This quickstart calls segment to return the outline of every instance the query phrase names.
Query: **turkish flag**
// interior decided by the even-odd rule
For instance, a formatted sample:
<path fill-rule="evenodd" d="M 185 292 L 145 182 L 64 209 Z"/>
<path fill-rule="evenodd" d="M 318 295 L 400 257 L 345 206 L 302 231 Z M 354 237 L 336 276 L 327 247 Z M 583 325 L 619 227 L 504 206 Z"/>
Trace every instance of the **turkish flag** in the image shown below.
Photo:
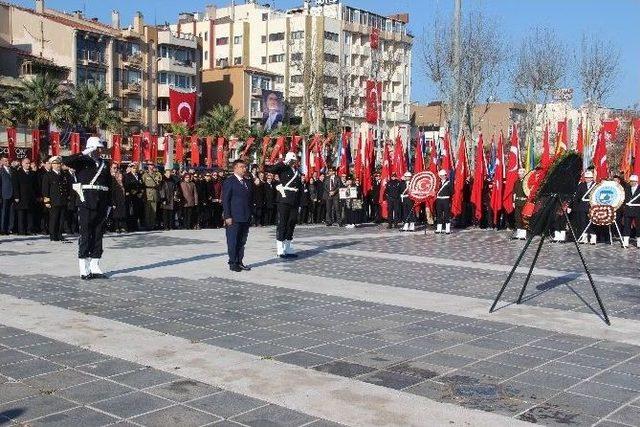
<path fill-rule="evenodd" d="M 217 141 L 217 145 L 216 156 L 217 166 L 222 169 L 225 165 L 224 164 L 224 144 L 225 140 L 224 137 L 218 137 Z"/>
<path fill-rule="evenodd" d="M 7 132 L 8 146 L 8 160 L 11 162 L 15 157 L 15 150 L 17 133 L 16 128 L 12 127 L 8 127 L 6 131 Z"/>
<path fill-rule="evenodd" d="M 196 111 L 196 105 L 197 95 L 195 91 L 191 92 L 183 92 L 170 88 L 169 93 L 170 114 L 171 122 L 174 123 L 186 123 L 189 127 L 193 127 L 195 123 Z"/>
<path fill-rule="evenodd" d="M 383 157 L 383 160 L 381 172 L 381 179 L 379 193 L 379 201 L 381 212 L 381 217 L 386 219 L 388 215 L 388 208 L 387 201 L 385 197 L 385 191 L 387 183 L 391 176 L 391 157 L 389 151 L 388 146 L 385 142 Z"/>
<path fill-rule="evenodd" d="M 32 150 L 31 161 L 36 163 L 39 161 L 40 141 L 40 130 L 37 129 L 32 131 Z"/>
<path fill-rule="evenodd" d="M 115 163 L 120 163 L 122 159 L 121 154 L 121 148 L 122 136 L 118 134 L 114 134 L 112 137 L 112 161 Z"/>
<path fill-rule="evenodd" d="M 504 150 L 502 133 L 500 134 L 498 142 L 498 147 L 496 156 L 496 160 L 492 193 L 491 191 L 490 205 L 493 212 L 493 221 L 496 226 L 499 215 L 503 205 L 503 188 L 504 166 Z"/>
<path fill-rule="evenodd" d="M 151 133 L 148 131 L 146 131 L 142 133 L 142 140 L 141 149 L 143 156 L 144 161 L 146 162 L 150 161 L 151 157 L 151 143 L 150 145 Z"/>
<path fill-rule="evenodd" d="M 398 178 L 401 179 L 407 170 L 407 166 L 405 161 L 404 148 L 400 135 L 397 135 L 394 147 L 394 152 L 392 166 L 392 171 L 395 172 Z"/>
<path fill-rule="evenodd" d="M 298 135 L 293 135 L 291 141 L 290 149 L 289 151 L 297 154 L 298 150 L 298 147 L 302 137 Z"/>
<path fill-rule="evenodd" d="M 206 167 L 210 169 L 211 168 L 213 163 L 212 156 L 212 149 L 213 137 L 211 136 L 207 136 L 206 139 L 206 157 L 205 155 L 206 161 Z"/>
<path fill-rule="evenodd" d="M 255 141 L 255 137 L 249 137 L 246 142 L 241 157 L 245 157 L 248 153 L 248 151 L 254 142 Z"/>
<path fill-rule="evenodd" d="M 152 134 L 150 138 L 150 150 L 151 162 L 155 164 L 157 162 L 158 154 L 158 135 L 154 134 Z"/>
<path fill-rule="evenodd" d="M 634 140 L 635 150 L 634 159 L 635 157 L 634 163 L 633 174 L 640 176 L 640 119 L 634 119 L 633 122 Z"/>
<path fill-rule="evenodd" d="M 199 140 L 196 134 L 192 135 L 190 141 L 191 161 L 191 165 L 194 166 L 198 166 L 200 163 Z"/>
<path fill-rule="evenodd" d="M 454 192 L 451 201 L 451 213 L 455 218 L 463 213 L 463 206 L 464 186 L 468 176 L 467 154 L 466 149 L 466 142 L 464 134 L 461 134 L 458 150 L 457 161 L 455 170 L 454 185 Z"/>
<path fill-rule="evenodd" d="M 379 29 L 377 28 L 373 28 L 370 35 L 370 45 L 371 49 L 378 49 L 379 47 Z"/>
<path fill-rule="evenodd" d="M 262 161 L 266 160 L 266 153 L 269 145 L 271 141 L 271 137 L 269 136 L 264 136 L 263 138 L 262 147 L 262 151 L 261 158 L 264 160 Z"/>
<path fill-rule="evenodd" d="M 381 82 L 376 82 L 373 80 L 367 80 L 366 85 L 366 90 L 365 94 L 366 98 L 366 119 L 368 123 L 372 124 L 376 124 L 378 119 L 378 110 L 381 96 L 382 92 L 382 86 Z"/>
<path fill-rule="evenodd" d="M 578 132 L 576 146 L 576 151 L 580 154 L 582 155 L 584 150 L 584 138 L 582 121 L 581 120 L 578 126 Z"/>
<path fill-rule="evenodd" d="M 272 151 L 270 157 L 270 162 L 273 163 L 279 157 L 281 157 L 284 152 L 285 146 L 285 138 L 284 136 L 280 136 L 276 139 L 276 143 Z"/>
<path fill-rule="evenodd" d="M 474 179 L 471 194 L 471 202 L 474 207 L 474 218 L 476 221 L 480 221 L 482 214 L 482 197 L 484 182 L 487 176 L 487 167 L 484 152 L 484 144 L 482 135 L 480 132 L 475 158 Z"/>
<path fill-rule="evenodd" d="M 596 182 L 599 182 L 608 178 L 609 170 L 608 172 L 607 152 L 605 136 L 606 129 L 602 126 L 599 131 L 593 159 L 596 177 Z"/>
<path fill-rule="evenodd" d="M 543 170 L 547 170 L 549 166 L 550 166 L 552 162 L 550 152 L 549 138 L 549 134 L 548 123 L 545 128 L 543 140 L 543 148 L 540 163 Z"/>
<path fill-rule="evenodd" d="M 181 135 L 177 135 L 175 141 L 175 162 L 179 164 L 183 162 L 184 158 L 184 151 L 183 138 Z"/>
<path fill-rule="evenodd" d="M 453 162 L 451 158 L 451 152 L 450 135 L 447 129 L 443 142 L 442 153 L 441 168 L 447 172 L 448 177 L 452 168 Z"/>
<path fill-rule="evenodd" d="M 513 124 L 511 136 L 511 144 L 508 158 L 506 174 L 506 180 L 503 192 L 503 206 L 506 213 L 509 214 L 514 211 L 514 205 L 513 194 L 516 182 L 518 179 L 518 171 L 520 164 L 519 159 L 519 144 L 518 133 L 516 124 Z"/>
<path fill-rule="evenodd" d="M 56 131 L 54 131 L 50 132 L 51 151 L 51 155 L 54 156 L 58 156 L 60 153 L 60 133 Z"/>
<path fill-rule="evenodd" d="M 140 162 L 141 160 L 141 147 L 142 135 L 138 134 L 132 136 L 133 143 L 132 154 L 132 161 L 135 162 Z"/>
<path fill-rule="evenodd" d="M 72 154 L 75 154 L 80 153 L 80 134 L 75 132 L 71 133 L 70 144 L 70 150 Z"/>

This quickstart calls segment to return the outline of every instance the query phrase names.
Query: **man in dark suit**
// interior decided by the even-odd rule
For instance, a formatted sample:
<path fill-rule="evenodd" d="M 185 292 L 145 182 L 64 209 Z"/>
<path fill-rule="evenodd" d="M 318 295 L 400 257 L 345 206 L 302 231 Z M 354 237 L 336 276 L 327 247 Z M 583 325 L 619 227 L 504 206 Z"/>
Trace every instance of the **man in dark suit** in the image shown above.
<path fill-rule="evenodd" d="M 51 241 L 63 241 L 62 231 L 64 222 L 64 213 L 67 207 L 71 190 L 71 176 L 61 170 L 61 158 L 56 156 L 50 160 L 51 170 L 44 174 L 42 181 L 42 194 L 45 206 L 49 212 L 49 233 Z"/>
<path fill-rule="evenodd" d="M 226 178 L 222 187 L 222 203 L 224 223 L 226 228 L 226 236 L 229 260 L 229 267 L 231 271 L 239 272 L 245 270 L 250 270 L 250 267 L 245 266 L 243 262 L 244 252 L 244 248 L 247 240 L 251 219 L 252 207 L 251 205 L 253 200 L 251 183 L 244 178 L 247 168 L 246 163 L 242 160 L 237 160 L 233 162 L 233 174 Z"/>
<path fill-rule="evenodd" d="M 341 182 L 336 175 L 336 171 L 333 168 L 329 170 L 329 176 L 325 178 L 323 186 L 323 194 L 326 205 L 326 225 L 330 226 L 335 222 L 339 220 L 339 211 L 338 207 L 339 201 L 339 188 L 341 188 Z"/>
<path fill-rule="evenodd" d="M 21 162 L 21 166 L 15 174 L 13 180 L 13 195 L 15 203 L 15 208 L 17 217 L 18 229 L 18 234 L 26 235 L 33 232 L 33 211 L 36 205 L 37 189 L 37 178 L 35 173 L 31 170 L 29 158 L 23 158 Z"/>
<path fill-rule="evenodd" d="M 11 216 L 13 201 L 13 172 L 9 165 L 8 157 L 0 157 L 0 226 L 0 234 L 8 234 Z"/>

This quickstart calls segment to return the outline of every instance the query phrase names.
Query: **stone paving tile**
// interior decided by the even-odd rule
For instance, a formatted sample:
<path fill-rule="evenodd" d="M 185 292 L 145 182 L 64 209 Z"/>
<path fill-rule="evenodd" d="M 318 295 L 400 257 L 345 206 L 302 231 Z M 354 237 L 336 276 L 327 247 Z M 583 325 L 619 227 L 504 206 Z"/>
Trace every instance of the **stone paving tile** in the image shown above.
<path fill-rule="evenodd" d="M 200 426 L 210 424 L 223 419 L 214 415 L 205 413 L 191 408 L 180 405 L 176 405 L 167 408 L 145 414 L 131 419 L 133 422 L 150 427 L 179 426 Z"/>
<path fill-rule="evenodd" d="M 273 405 L 267 405 L 235 417 L 232 419 L 248 426 L 270 426 L 268 425 L 289 426 L 293 427 L 305 425 L 314 420 L 314 418 L 308 415 L 288 409 Z"/>
<path fill-rule="evenodd" d="M 67 427 L 71 426 L 96 427 L 114 424 L 118 419 L 113 417 L 86 407 L 79 407 L 70 410 L 46 416 L 37 420 L 29 422 L 29 426 L 36 427 L 42 426 L 53 427 Z"/>

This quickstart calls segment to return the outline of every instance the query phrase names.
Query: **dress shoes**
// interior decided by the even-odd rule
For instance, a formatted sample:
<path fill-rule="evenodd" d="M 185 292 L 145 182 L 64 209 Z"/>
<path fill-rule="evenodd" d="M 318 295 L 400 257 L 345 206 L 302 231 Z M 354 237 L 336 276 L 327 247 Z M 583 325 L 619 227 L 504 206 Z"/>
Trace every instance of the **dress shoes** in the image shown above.
<path fill-rule="evenodd" d="M 235 264 L 230 264 L 229 267 L 230 270 L 236 272 L 241 272 L 242 270 L 242 269 L 239 265 Z"/>
<path fill-rule="evenodd" d="M 239 263 L 238 266 L 241 270 L 248 271 L 252 270 L 251 269 L 251 267 L 249 267 L 243 264 L 244 263 Z"/>

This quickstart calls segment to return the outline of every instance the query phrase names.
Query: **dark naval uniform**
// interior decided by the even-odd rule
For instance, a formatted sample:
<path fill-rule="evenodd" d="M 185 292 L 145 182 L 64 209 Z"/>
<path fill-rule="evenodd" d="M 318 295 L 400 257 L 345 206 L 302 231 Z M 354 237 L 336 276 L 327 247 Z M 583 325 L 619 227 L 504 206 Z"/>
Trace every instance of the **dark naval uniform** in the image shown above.
<path fill-rule="evenodd" d="M 523 208 L 527 201 L 527 197 L 524 191 L 524 183 L 523 179 L 518 179 L 515 184 L 514 189 L 514 196 L 515 218 L 516 229 L 524 229 L 525 227 L 522 215 Z"/>
<path fill-rule="evenodd" d="M 409 196 L 409 181 L 403 180 L 401 184 L 401 195 L 402 217 L 405 224 L 415 223 L 415 214 L 414 207 L 415 205 L 413 201 Z"/>
<path fill-rule="evenodd" d="M 439 190 L 436 195 L 435 212 L 436 210 L 436 224 L 441 226 L 442 224 L 446 225 L 450 223 L 451 211 L 451 197 L 453 193 L 452 185 L 449 179 L 447 179 L 442 182 Z"/>
<path fill-rule="evenodd" d="M 386 183 L 384 195 L 387 202 L 387 219 L 389 228 L 396 226 L 400 220 L 401 212 L 401 197 L 403 190 L 402 183 L 404 182 L 397 179 L 391 179 Z"/>
<path fill-rule="evenodd" d="M 68 172 L 64 171 L 55 172 L 54 169 L 44 174 L 42 182 L 42 195 L 44 199 L 45 205 L 49 210 L 49 232 L 51 241 L 58 241 L 62 240 L 62 230 L 65 218 L 65 214 L 70 197 L 72 181 L 72 177 Z"/>
<path fill-rule="evenodd" d="M 75 185 L 81 184 L 84 202 L 81 197 L 78 203 L 79 233 L 80 231 L 78 258 L 83 259 L 100 259 L 103 253 L 102 240 L 105 229 L 107 216 L 112 205 L 111 200 L 111 180 L 109 163 L 102 159 L 95 160 L 89 156 L 81 154 L 76 154 L 62 158 L 62 163 L 75 170 L 77 182 Z"/>
<path fill-rule="evenodd" d="M 572 213 L 574 218 L 574 222 L 576 226 L 576 235 L 579 237 L 584 231 L 589 223 L 588 214 L 590 206 L 589 198 L 593 189 L 596 184 L 593 180 L 591 183 L 581 182 L 578 186 L 571 204 Z"/>
<path fill-rule="evenodd" d="M 624 209 L 623 214 L 623 230 L 622 235 L 625 237 L 629 237 L 631 233 L 632 224 L 635 219 L 636 236 L 637 246 L 640 247 L 640 185 L 636 185 L 635 188 L 630 186 L 625 188 L 625 202 L 623 206 Z"/>
<path fill-rule="evenodd" d="M 282 187 L 277 186 L 276 189 L 281 188 L 276 194 L 277 200 L 277 216 L 278 220 L 277 224 L 276 237 L 278 242 L 292 241 L 303 190 L 301 175 L 298 169 L 281 162 L 270 166 L 265 166 L 265 171 L 270 173 L 277 174 L 279 178 L 279 183 Z"/>

